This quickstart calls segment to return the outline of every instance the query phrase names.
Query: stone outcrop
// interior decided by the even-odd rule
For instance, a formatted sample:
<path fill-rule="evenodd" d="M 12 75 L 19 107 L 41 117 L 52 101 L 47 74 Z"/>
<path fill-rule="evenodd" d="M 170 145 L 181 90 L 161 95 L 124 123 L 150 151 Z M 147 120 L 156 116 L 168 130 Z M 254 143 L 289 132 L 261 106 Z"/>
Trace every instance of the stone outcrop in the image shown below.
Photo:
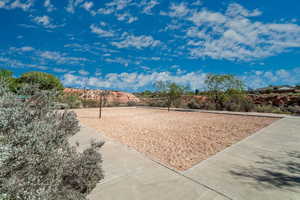
<path fill-rule="evenodd" d="M 109 93 L 107 97 L 107 103 L 112 104 L 122 104 L 135 103 L 139 103 L 140 101 L 140 99 L 130 93 L 117 91 L 109 91 Z M 82 89 L 70 88 L 65 88 L 64 91 L 64 93 L 69 94 L 74 94 L 78 95 L 81 99 L 94 100 L 96 101 L 99 100 L 99 95 L 101 91 L 101 90 Z"/>

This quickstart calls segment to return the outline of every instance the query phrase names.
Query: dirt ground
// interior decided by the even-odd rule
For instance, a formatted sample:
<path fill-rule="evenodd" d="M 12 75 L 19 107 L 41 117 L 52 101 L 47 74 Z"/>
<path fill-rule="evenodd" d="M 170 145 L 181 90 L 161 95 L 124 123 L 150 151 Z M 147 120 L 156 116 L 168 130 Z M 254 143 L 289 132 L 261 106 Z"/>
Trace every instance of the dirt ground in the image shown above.
<path fill-rule="evenodd" d="M 273 118 L 245 116 L 193 112 L 171 111 L 154 109 L 138 108 L 104 108 L 102 115 L 102 119 L 98 119 L 99 109 L 78 109 L 74 110 L 77 114 L 80 121 L 83 125 L 94 128 L 105 135 L 131 147 L 155 160 L 156 160 L 168 166 L 181 170 L 185 170 L 202 161 L 231 145 L 241 140 L 262 128 L 277 120 Z"/>

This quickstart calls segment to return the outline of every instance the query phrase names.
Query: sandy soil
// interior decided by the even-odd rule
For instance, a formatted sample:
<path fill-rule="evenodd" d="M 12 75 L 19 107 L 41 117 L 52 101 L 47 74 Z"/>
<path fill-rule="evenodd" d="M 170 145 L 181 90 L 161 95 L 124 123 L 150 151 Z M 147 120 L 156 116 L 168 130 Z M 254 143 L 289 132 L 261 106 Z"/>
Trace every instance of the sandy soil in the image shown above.
<path fill-rule="evenodd" d="M 96 129 L 105 135 L 131 147 L 164 164 L 180 170 L 185 170 L 202 161 L 231 145 L 237 142 L 277 120 L 273 118 L 244 116 L 215 114 L 192 112 L 185 112 L 160 110 L 156 109 L 132 108 L 105 108 L 102 115 L 102 119 L 98 119 L 98 109 L 80 109 L 74 110 L 77 114 L 79 119 L 82 124 Z"/>

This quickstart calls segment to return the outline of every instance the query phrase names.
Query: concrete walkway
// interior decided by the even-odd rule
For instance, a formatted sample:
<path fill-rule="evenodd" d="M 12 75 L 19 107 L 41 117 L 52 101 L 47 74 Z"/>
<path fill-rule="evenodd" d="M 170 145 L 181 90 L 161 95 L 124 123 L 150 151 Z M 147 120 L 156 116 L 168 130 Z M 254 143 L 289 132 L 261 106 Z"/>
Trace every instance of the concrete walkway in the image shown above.
<path fill-rule="evenodd" d="M 278 200 L 300 200 L 300 118 L 294 117 L 288 117 L 280 120 L 261 130 L 253 135 L 215 155 L 186 171 L 182 172 L 172 170 L 144 156 L 140 153 L 113 140 L 106 138 L 101 134 L 90 128 L 86 127 L 82 127 L 81 131 L 70 139 L 72 143 L 79 142 L 81 150 L 86 148 L 92 138 L 98 140 L 103 140 L 107 142 L 100 151 L 103 157 L 103 168 L 105 172 L 105 179 L 101 181 L 89 196 L 90 200 L 193 200 L 224 200 L 228 199 L 239 200 Z"/>

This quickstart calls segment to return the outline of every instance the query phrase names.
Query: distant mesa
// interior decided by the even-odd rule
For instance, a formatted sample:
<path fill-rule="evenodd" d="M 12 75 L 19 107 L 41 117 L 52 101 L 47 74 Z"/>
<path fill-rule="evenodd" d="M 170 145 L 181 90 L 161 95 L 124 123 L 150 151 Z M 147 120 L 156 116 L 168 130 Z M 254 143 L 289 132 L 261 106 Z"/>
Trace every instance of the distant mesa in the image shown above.
<path fill-rule="evenodd" d="M 118 91 L 110 91 L 108 96 L 107 97 L 108 104 L 109 103 L 128 104 L 129 102 L 140 103 L 140 99 L 138 98 L 134 95 L 130 93 Z M 82 99 L 93 100 L 99 100 L 99 94 L 102 90 L 85 89 L 69 88 L 65 88 L 64 91 L 64 93 L 76 94 L 77 95 Z"/>

